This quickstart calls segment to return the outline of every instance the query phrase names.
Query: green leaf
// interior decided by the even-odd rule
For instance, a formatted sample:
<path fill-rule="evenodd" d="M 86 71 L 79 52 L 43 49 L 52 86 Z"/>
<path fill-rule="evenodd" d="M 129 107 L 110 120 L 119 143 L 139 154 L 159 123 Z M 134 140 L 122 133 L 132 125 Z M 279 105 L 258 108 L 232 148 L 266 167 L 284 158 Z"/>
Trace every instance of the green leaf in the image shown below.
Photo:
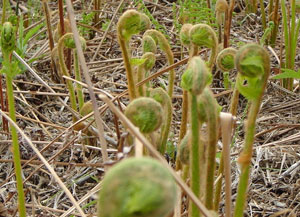
<path fill-rule="evenodd" d="M 182 77 L 181 82 L 181 86 L 184 90 L 189 91 L 192 89 L 193 79 L 193 72 L 192 70 L 188 68 L 183 74 Z"/>
<path fill-rule="evenodd" d="M 242 74 L 248 77 L 255 77 L 258 75 L 262 75 L 264 72 L 263 64 L 262 59 L 258 56 L 251 56 L 246 58 L 240 63 L 241 69 Z"/>
<path fill-rule="evenodd" d="M 262 83 L 263 81 L 259 78 L 254 77 L 254 78 L 238 75 L 236 83 L 237 87 L 241 94 L 249 100 L 252 100 L 257 98 L 260 94 L 262 90 L 261 89 Z"/>
<path fill-rule="evenodd" d="M 300 70 L 297 72 L 293 70 L 289 69 L 283 69 L 281 70 L 285 72 L 279 74 L 272 77 L 270 78 L 273 79 L 280 79 L 289 78 L 300 79 Z"/>
<path fill-rule="evenodd" d="M 144 64 L 146 60 L 145 58 L 141 59 L 142 58 L 132 58 L 131 57 L 130 62 L 133 66 L 138 66 Z"/>
<path fill-rule="evenodd" d="M 166 152 L 172 160 L 173 158 L 174 160 L 176 151 L 176 146 L 174 146 L 173 142 L 168 141 L 166 145 Z"/>
<path fill-rule="evenodd" d="M 42 27 L 44 26 L 44 23 L 42 23 L 38 25 L 28 31 L 24 38 L 23 43 L 25 46 L 31 37 L 32 39 L 32 36 L 36 34 L 41 28 Z"/>
<path fill-rule="evenodd" d="M 12 77 L 12 78 L 18 74 L 22 73 L 22 72 L 19 67 L 18 64 L 19 63 L 15 61 L 11 62 L 3 61 L 2 64 L 2 69 L 0 71 L 1 74 L 6 74 L 8 76 Z"/>

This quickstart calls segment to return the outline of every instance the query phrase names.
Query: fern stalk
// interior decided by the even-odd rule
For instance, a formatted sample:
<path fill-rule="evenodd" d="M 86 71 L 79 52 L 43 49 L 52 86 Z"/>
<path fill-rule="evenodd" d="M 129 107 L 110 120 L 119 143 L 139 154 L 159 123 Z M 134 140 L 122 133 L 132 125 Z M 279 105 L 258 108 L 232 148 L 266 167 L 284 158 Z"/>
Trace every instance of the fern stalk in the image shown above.
<path fill-rule="evenodd" d="M 235 62 L 240 75 L 236 82 L 237 87 L 241 93 L 249 100 L 250 104 L 249 112 L 246 124 L 244 148 L 238 160 L 241 167 L 241 172 L 239 180 L 234 217 L 242 217 L 246 201 L 247 196 L 247 192 L 249 181 L 249 177 L 253 147 L 255 133 L 256 121 L 263 95 L 267 82 L 270 71 L 270 58 L 266 50 L 262 47 L 256 44 L 249 44 L 241 48 L 236 55 Z M 245 80 L 248 82 L 246 86 L 244 84 Z"/>
<path fill-rule="evenodd" d="M 14 126 L 10 124 L 10 129 L 12 138 L 14 166 L 15 166 L 15 171 L 17 183 L 18 201 L 19 213 L 20 217 L 26 217 L 25 198 L 23 187 L 22 178 L 21 160 L 19 147 L 18 138 L 17 132 Z M 9 112 L 10 118 L 16 123 L 15 108 L 13 92 L 13 88 L 12 84 L 13 80 L 11 76 L 6 76 L 7 95 L 8 97 Z"/>
<path fill-rule="evenodd" d="M 19 69 L 13 67 L 17 66 L 11 62 L 11 55 L 15 47 L 15 32 L 13 27 L 11 23 L 7 22 L 3 24 L 1 36 L 1 46 L 3 57 L 3 63 L 2 61 L 3 67 L 2 72 L 6 74 L 6 82 L 7 92 L 9 111 L 9 115 L 12 120 L 16 122 L 15 108 L 13 92 L 13 85 L 12 87 L 14 72 Z M 20 217 L 26 217 L 25 198 L 23 187 L 22 178 L 22 174 L 20 154 L 17 131 L 14 126 L 10 123 L 10 128 L 12 139 L 12 148 L 14 164 L 17 184 L 18 198 L 18 205 L 19 213 Z"/>
<path fill-rule="evenodd" d="M 73 52 L 74 64 L 75 78 L 76 80 L 81 82 L 81 76 L 80 71 L 78 57 L 77 52 L 75 49 Z M 84 98 L 83 94 L 82 87 L 79 83 L 76 83 L 76 90 L 78 102 L 79 110 L 80 111 L 84 104 Z"/>

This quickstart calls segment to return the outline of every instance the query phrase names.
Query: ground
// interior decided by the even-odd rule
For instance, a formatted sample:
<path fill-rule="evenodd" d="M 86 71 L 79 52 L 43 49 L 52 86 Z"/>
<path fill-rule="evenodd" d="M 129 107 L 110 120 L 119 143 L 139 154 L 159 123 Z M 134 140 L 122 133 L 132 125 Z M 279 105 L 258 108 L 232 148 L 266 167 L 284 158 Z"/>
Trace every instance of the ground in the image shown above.
<path fill-rule="evenodd" d="M 87 145 L 81 145 L 87 142 L 86 135 L 68 128 L 72 123 L 72 115 L 58 99 L 68 99 L 68 92 L 65 85 L 54 81 L 51 74 L 50 54 L 46 34 L 46 26 L 43 26 L 37 34 L 29 40 L 25 58 L 32 68 L 56 93 L 52 94 L 30 71 L 24 69 L 24 73 L 15 77 L 15 98 L 17 114 L 17 124 L 36 146 L 39 150 L 44 150 L 43 155 L 49 162 L 57 174 L 72 193 L 77 201 L 87 195 L 84 212 L 95 217 L 97 194 L 94 194 L 104 174 L 104 170 L 99 142 Z M 247 210 L 245 216 L 300 216 L 300 160 L 299 129 L 300 101 L 298 83 L 294 92 L 283 89 L 278 80 L 269 80 L 266 89 L 257 122 L 252 164 Z M 120 1 L 107 2 L 102 5 L 103 10 L 100 15 L 102 28 L 98 29 L 93 39 L 86 33 L 87 45 L 85 56 L 94 87 L 115 96 L 127 89 L 127 83 L 125 70 L 116 36 L 116 23 L 122 12 L 130 8 L 142 8 L 140 4 L 136 4 L 132 1 L 125 1 L 120 10 L 116 10 Z M 60 216 L 73 205 L 39 159 L 36 159 L 22 169 L 25 179 L 26 207 L 32 216 Z M 16 192 L 11 150 L 10 136 L 1 127 L 0 136 L 0 216 L 13 216 L 16 212 Z M 179 13 L 179 4 L 174 5 L 168 1 L 143 1 L 153 17 L 159 24 L 151 25 L 164 31 L 169 38 L 176 63 L 189 55 L 187 50 L 181 47 L 174 15 Z M 243 43 L 258 42 L 263 34 L 259 9 L 257 13 L 248 15 L 237 6 L 233 18 L 231 34 L 231 45 L 238 49 Z M 118 146 L 126 134 L 126 130 L 110 110 L 101 109 L 105 135 L 108 144 L 110 164 L 114 163 L 120 155 L 126 155 Z M 231 152 L 233 169 L 232 174 L 233 202 L 235 201 L 239 170 L 236 160 L 243 147 L 245 113 L 247 101 L 241 96 L 239 106 L 233 146 Z M 180 78 L 187 65 L 183 64 L 175 68 L 176 76 L 173 103 L 173 119 L 170 136 L 170 144 L 177 146 L 181 116 L 182 90 L 180 86 Z M 222 73 L 214 67 L 213 72 L 213 82 L 211 88 L 224 112 L 228 111 L 231 91 L 224 88 Z M 274 53 L 279 57 L 281 53 L 281 35 L 279 32 L 275 48 L 267 47 L 271 57 L 271 76 L 278 72 L 279 66 Z M 31 147 L 23 137 L 19 136 L 21 155 L 24 164 L 35 155 Z M 35 18 L 31 24 L 35 24 L 42 13 L 41 5 L 33 1 L 26 1 L 22 5 L 29 8 Z M 74 0 L 75 13 L 78 22 L 82 21 L 84 12 L 89 12 L 88 5 Z M 135 58 L 141 56 L 141 35 L 136 35 L 131 42 L 132 53 Z M 167 64 L 164 54 L 158 53 L 156 65 L 152 72 L 165 68 Z M 167 72 L 152 81 L 154 86 L 167 85 Z M 122 109 L 128 104 L 128 96 L 119 97 L 119 104 Z M 55 29 L 58 19 L 58 15 L 54 12 L 51 23 Z M 57 2 L 48 1 L 52 11 L 57 11 Z M 167 157 L 174 166 L 173 153 L 168 153 Z M 86 102 L 90 98 L 86 88 L 84 92 Z M 28 6 L 29 2 L 36 7 L 35 11 Z M 296 55 L 296 68 L 299 64 L 299 55 Z M 98 106 L 105 105 L 98 97 Z M 102 43 L 96 56 L 94 56 L 100 42 Z M 220 210 L 224 208 L 222 202 Z M 29 26 L 25 31 L 33 27 Z"/>

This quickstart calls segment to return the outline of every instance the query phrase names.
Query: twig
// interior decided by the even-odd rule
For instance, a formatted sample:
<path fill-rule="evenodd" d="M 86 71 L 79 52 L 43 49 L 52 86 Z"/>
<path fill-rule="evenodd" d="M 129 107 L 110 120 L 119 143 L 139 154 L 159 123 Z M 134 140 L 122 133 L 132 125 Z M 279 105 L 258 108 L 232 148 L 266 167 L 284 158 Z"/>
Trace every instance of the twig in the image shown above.
<path fill-rule="evenodd" d="M 84 163 L 66 162 L 60 162 L 54 161 L 50 164 L 53 164 L 59 166 L 63 166 L 80 167 L 92 167 L 96 168 L 103 167 L 103 164 L 99 163 Z M 43 165 L 43 162 L 38 160 L 34 160 L 30 163 L 28 164 L 37 165 Z M 0 163 L 13 163 L 13 160 L 11 159 L 0 159 Z M 28 160 L 21 160 L 22 165 L 23 164 L 28 162 Z"/>
<path fill-rule="evenodd" d="M 103 43 L 106 38 L 106 36 L 108 32 L 109 31 L 112 24 L 118 12 L 124 1 L 125 0 L 122 0 L 119 4 L 115 11 L 115 12 L 109 23 L 107 28 L 103 35 L 101 40 L 98 46 L 94 55 L 91 60 L 92 61 L 94 61 L 97 56 L 100 49 Z"/>
<path fill-rule="evenodd" d="M 40 77 L 21 57 L 14 51 L 13 50 L 13 55 L 30 71 L 34 77 L 46 87 L 50 92 L 55 93 L 57 93 L 41 78 Z M 58 96 L 59 101 L 75 116 L 78 118 L 80 117 L 78 113 L 75 111 L 69 106 L 59 97 Z"/>
<path fill-rule="evenodd" d="M 85 201 L 94 194 L 98 191 L 100 190 L 102 184 L 101 182 L 99 183 L 91 190 L 78 201 L 79 204 L 83 203 Z M 65 217 L 71 213 L 75 208 L 74 206 L 70 208 L 62 215 L 59 217 Z"/>
<path fill-rule="evenodd" d="M 66 0 L 67 5 L 67 9 L 70 21 L 72 31 L 74 35 L 74 38 L 76 47 L 78 54 L 79 61 L 81 65 L 83 74 L 85 79 L 88 86 L 88 89 L 93 106 L 94 114 L 97 127 L 99 131 L 98 134 L 99 137 L 102 150 L 101 150 L 103 159 L 103 163 L 108 161 L 107 146 L 106 139 L 105 141 L 104 135 L 104 131 L 100 113 L 99 113 L 96 99 L 93 88 L 93 83 L 92 85 L 91 79 L 89 75 L 88 70 L 83 53 L 83 52 L 80 40 L 79 41 L 79 36 L 75 20 L 73 8 L 71 0 Z"/>

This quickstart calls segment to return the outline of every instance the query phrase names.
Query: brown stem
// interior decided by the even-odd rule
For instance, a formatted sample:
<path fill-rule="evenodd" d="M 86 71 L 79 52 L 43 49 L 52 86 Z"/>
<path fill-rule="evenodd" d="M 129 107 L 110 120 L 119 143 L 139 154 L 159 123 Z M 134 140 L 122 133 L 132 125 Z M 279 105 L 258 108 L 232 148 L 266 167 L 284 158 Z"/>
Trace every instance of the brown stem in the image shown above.
<path fill-rule="evenodd" d="M 186 90 L 183 90 L 182 108 L 182 118 L 180 127 L 179 140 L 180 142 L 184 137 L 185 135 L 187 130 L 188 114 L 188 94 Z M 198 52 L 198 47 L 196 46 L 191 46 L 190 49 L 189 61 L 193 56 L 196 56 Z M 181 168 L 181 164 L 179 159 L 177 157 L 176 162 L 176 170 L 182 169 Z"/>
<path fill-rule="evenodd" d="M 60 24 L 61 32 L 61 36 L 64 35 L 65 31 L 64 26 L 64 17 L 63 4 L 63 0 L 59 0 L 58 4 L 59 8 L 59 14 Z"/>
<path fill-rule="evenodd" d="M 54 42 L 52 33 L 51 28 L 50 18 L 49 7 L 46 0 L 43 0 L 43 7 L 45 15 L 46 22 L 47 26 L 47 30 L 49 42 L 49 46 L 51 52 L 52 51 L 54 47 Z M 51 63 L 52 73 L 51 75 L 52 79 L 58 82 L 59 78 L 58 80 L 59 77 L 57 73 L 57 70 L 55 65 L 54 60 L 51 55 Z"/>
<path fill-rule="evenodd" d="M 279 12 L 278 14 L 279 8 L 279 0 L 276 0 L 275 5 L 274 12 L 273 21 L 275 25 L 272 32 L 271 39 L 271 44 L 274 48 L 275 44 L 277 35 L 278 32 L 279 22 L 280 17 L 279 19 Z"/>
<path fill-rule="evenodd" d="M 224 48 L 230 47 L 229 46 L 230 33 L 232 18 L 232 14 L 234 9 L 235 1 L 236 0 L 230 0 L 230 2 L 229 9 L 225 15 L 226 19 L 225 17 L 226 22 L 224 34 Z"/>
<path fill-rule="evenodd" d="M 101 0 L 94 0 L 94 8 L 96 12 L 95 11 L 94 22 L 95 28 L 99 29 L 100 27 L 99 20 L 100 22 L 99 16 L 100 12 L 99 12 L 101 4 Z"/>

